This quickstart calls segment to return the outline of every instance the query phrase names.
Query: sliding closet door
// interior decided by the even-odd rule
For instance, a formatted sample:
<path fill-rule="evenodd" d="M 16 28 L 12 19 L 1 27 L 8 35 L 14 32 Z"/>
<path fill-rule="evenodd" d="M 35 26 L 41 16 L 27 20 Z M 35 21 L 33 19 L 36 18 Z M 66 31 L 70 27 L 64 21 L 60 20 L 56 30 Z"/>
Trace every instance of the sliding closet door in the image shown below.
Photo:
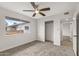
<path fill-rule="evenodd" d="M 53 41 L 53 21 L 47 21 L 49 22 L 45 22 L 45 40 L 48 41 Z"/>

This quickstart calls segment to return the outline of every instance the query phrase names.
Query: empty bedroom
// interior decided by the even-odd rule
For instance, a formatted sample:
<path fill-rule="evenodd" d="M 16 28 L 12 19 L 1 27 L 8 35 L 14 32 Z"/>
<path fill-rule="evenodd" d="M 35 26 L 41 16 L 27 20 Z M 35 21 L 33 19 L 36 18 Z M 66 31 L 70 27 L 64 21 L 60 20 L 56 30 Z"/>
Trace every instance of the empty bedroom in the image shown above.
<path fill-rule="evenodd" d="M 76 25 L 78 20 L 79 10 L 79 2 L 0 2 L 0 56 L 75 56 L 79 55 L 79 50 L 78 46 L 79 47 L 78 43 L 79 43 L 77 35 L 77 31 L 76 27 L 79 25 Z"/>

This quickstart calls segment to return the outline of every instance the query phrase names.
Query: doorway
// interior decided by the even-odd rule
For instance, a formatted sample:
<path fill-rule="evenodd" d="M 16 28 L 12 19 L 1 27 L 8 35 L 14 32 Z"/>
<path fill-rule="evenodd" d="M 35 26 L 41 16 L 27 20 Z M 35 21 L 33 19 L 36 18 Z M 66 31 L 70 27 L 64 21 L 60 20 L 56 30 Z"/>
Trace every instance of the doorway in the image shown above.
<path fill-rule="evenodd" d="M 48 21 L 46 22 L 45 23 L 45 41 L 48 41 L 53 42 L 53 27 L 54 29 L 53 25 L 53 21 Z"/>
<path fill-rule="evenodd" d="M 61 45 L 68 47 L 74 48 L 73 47 L 73 32 L 72 27 L 73 29 L 72 24 L 72 22 L 68 21 L 66 21 L 62 23 L 61 28 Z"/>

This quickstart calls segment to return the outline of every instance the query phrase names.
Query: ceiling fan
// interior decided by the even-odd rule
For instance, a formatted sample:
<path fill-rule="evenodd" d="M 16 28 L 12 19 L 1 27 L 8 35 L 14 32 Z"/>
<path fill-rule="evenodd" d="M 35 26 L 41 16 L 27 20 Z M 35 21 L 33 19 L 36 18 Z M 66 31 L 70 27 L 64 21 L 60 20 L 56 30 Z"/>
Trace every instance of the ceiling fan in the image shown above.
<path fill-rule="evenodd" d="M 44 11 L 49 11 L 51 9 L 49 7 L 40 9 L 38 9 L 39 5 L 37 5 L 33 2 L 30 2 L 30 3 L 34 9 L 35 10 L 22 10 L 25 12 L 33 12 L 35 13 L 31 16 L 34 17 L 37 15 L 35 14 L 39 14 L 43 16 L 47 16 L 43 13 L 41 12 Z"/>

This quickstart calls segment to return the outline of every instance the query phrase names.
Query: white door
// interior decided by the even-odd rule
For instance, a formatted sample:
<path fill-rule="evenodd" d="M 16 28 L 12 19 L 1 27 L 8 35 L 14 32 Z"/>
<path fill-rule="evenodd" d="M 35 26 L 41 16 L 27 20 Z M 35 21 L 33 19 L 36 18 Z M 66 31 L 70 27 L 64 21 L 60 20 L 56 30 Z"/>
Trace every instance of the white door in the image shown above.
<path fill-rule="evenodd" d="M 74 20 L 73 23 L 73 49 L 76 56 L 77 54 L 77 39 L 76 34 L 77 36 L 76 31 L 76 20 Z"/>

